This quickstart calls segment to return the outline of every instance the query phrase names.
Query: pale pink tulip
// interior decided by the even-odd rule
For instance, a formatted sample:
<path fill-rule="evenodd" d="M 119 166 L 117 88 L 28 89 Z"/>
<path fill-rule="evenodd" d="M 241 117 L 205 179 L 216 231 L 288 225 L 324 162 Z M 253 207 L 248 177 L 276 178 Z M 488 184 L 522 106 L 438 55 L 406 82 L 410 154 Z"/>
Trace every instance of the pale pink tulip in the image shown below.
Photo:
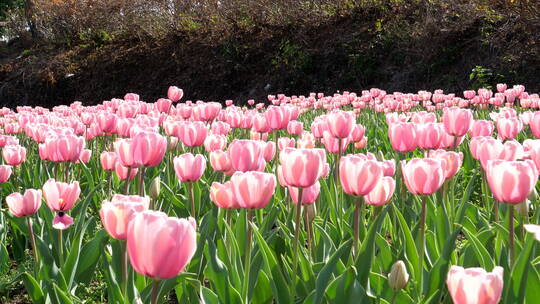
<path fill-rule="evenodd" d="M 42 192 L 41 190 L 27 189 L 23 196 L 19 193 L 12 193 L 6 197 L 6 202 L 8 206 L 9 210 L 14 216 L 19 217 L 23 217 L 35 214 L 41 206 Z"/>
<path fill-rule="evenodd" d="M 2 183 L 7 182 L 10 177 L 12 173 L 12 167 L 8 165 L 0 165 L 0 183 Z"/>
<path fill-rule="evenodd" d="M 302 205 L 305 205 L 314 203 L 317 199 L 320 193 L 320 183 L 318 180 L 315 184 L 302 190 Z M 299 195 L 299 188 L 295 187 L 288 186 L 288 189 L 293 202 L 298 205 Z"/>
<path fill-rule="evenodd" d="M 365 202 L 370 205 L 380 206 L 385 204 L 389 202 L 395 190 L 396 185 L 395 180 L 391 177 L 386 176 L 381 178 L 373 189 L 366 195 L 364 197 Z"/>
<path fill-rule="evenodd" d="M 2 153 L 5 163 L 12 166 L 17 166 L 23 163 L 26 159 L 26 148 L 18 145 L 7 145 L 2 149 Z"/>
<path fill-rule="evenodd" d="M 511 204 L 518 204 L 523 202 L 528 196 L 534 188 L 538 179 L 538 171 L 532 160 L 520 161 L 491 160 L 487 162 L 486 171 L 487 180 L 494 197 L 499 202 Z"/>
<path fill-rule="evenodd" d="M 442 119 L 444 124 L 444 127 L 447 133 L 453 136 L 462 136 L 466 134 L 472 126 L 473 120 L 473 115 L 471 111 L 467 109 L 463 109 L 456 107 L 449 108 L 445 108 Z"/>
<path fill-rule="evenodd" d="M 194 182 L 200 179 L 204 172 L 206 168 L 206 160 L 203 155 L 200 154 L 194 155 L 190 153 L 186 153 L 179 156 L 175 157 L 173 161 L 174 165 L 174 169 L 176 173 L 178 179 L 182 182 Z"/>
<path fill-rule="evenodd" d="M 233 190 L 233 194 L 240 208 L 257 209 L 261 209 L 266 207 L 275 191 L 276 183 L 276 178 L 274 174 L 252 171 L 247 172 L 237 172 L 232 175 L 231 180 Z"/>
<path fill-rule="evenodd" d="M 210 188 L 210 198 L 214 204 L 220 208 L 229 209 L 234 208 L 238 208 L 240 207 L 237 202 L 233 191 L 232 182 L 229 181 L 223 184 L 217 182 L 213 182 Z"/>
<path fill-rule="evenodd" d="M 134 195 L 121 195 L 115 194 L 111 201 L 103 201 L 100 211 L 100 216 L 103 226 L 110 236 L 116 239 L 125 240 L 127 237 L 127 230 L 129 222 L 136 213 L 147 210 L 150 202 L 149 197 L 142 197 Z"/>
<path fill-rule="evenodd" d="M 304 149 L 286 148 L 281 152 L 279 157 L 283 172 L 283 177 L 287 184 L 287 185 L 295 187 L 306 188 L 311 186 L 316 183 L 319 178 L 323 176 L 326 169 L 326 154 L 324 150 L 320 149 Z"/>
<path fill-rule="evenodd" d="M 445 174 L 444 170 L 446 161 L 442 159 L 428 158 L 414 158 L 409 161 L 403 161 L 401 162 L 403 177 L 409 192 L 416 195 L 430 195 L 436 192 L 441 187 L 445 180 Z"/>
<path fill-rule="evenodd" d="M 348 194 L 356 196 L 362 196 L 366 195 L 373 190 L 379 181 L 383 176 L 382 166 L 376 160 L 370 160 L 354 155 L 347 155 L 340 159 L 339 175 L 343 191 Z"/>
<path fill-rule="evenodd" d="M 416 129 L 416 125 L 414 123 L 396 122 L 390 124 L 388 128 L 388 135 L 391 143 L 394 150 L 398 152 L 410 152 L 416 149 L 417 145 Z"/>
<path fill-rule="evenodd" d="M 447 285 L 454 304 L 495 304 L 499 303 L 503 289 L 503 268 L 499 266 L 495 267 L 492 272 L 488 273 L 482 268 L 469 268 L 465 269 L 459 266 L 453 265 L 451 267 L 446 280 Z"/>

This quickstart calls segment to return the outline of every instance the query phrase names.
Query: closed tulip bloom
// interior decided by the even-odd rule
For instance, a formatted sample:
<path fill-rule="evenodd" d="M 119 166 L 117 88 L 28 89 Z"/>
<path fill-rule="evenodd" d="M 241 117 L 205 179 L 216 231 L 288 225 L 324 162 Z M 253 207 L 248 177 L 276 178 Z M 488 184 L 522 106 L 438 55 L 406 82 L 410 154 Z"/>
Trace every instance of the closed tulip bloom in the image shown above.
<path fill-rule="evenodd" d="M 320 183 L 318 180 L 316 183 L 311 186 L 304 189 L 303 188 L 302 195 L 302 205 L 306 205 L 314 203 L 317 199 L 320 193 Z M 295 187 L 288 186 L 288 189 L 291 196 L 292 200 L 295 204 L 298 204 L 299 188 Z"/>
<path fill-rule="evenodd" d="M 117 160 L 122 166 L 126 167 L 130 167 L 135 166 L 135 162 L 133 157 L 132 148 L 132 140 L 130 139 L 118 139 L 113 144 L 115 152 L 117 155 Z"/>
<path fill-rule="evenodd" d="M 536 240 L 540 241 L 540 225 L 529 224 L 525 224 L 524 227 L 528 232 L 533 234 Z"/>
<path fill-rule="evenodd" d="M 26 157 L 26 148 L 18 145 L 7 145 L 2 149 L 2 153 L 5 163 L 12 166 L 17 166 L 21 164 L 25 161 Z"/>
<path fill-rule="evenodd" d="M 421 124 L 417 125 L 416 129 L 417 141 L 419 148 L 424 149 L 434 149 L 440 147 L 441 135 L 441 129 L 438 124 L 434 123 L 427 123 L 425 124 Z"/>
<path fill-rule="evenodd" d="M 171 101 L 176 102 L 180 100 L 183 96 L 183 90 L 175 86 L 171 86 L 168 88 L 168 92 L 167 96 Z"/>
<path fill-rule="evenodd" d="M 134 179 L 138 172 L 138 168 L 132 168 L 123 166 L 120 161 L 117 161 L 115 165 L 114 170 L 119 180 L 125 180 L 127 179 L 132 180 Z"/>
<path fill-rule="evenodd" d="M 494 130 L 494 125 L 492 121 L 482 120 L 475 120 L 469 133 L 471 137 L 484 136 L 491 136 Z"/>
<path fill-rule="evenodd" d="M 395 190 L 395 184 L 396 186 L 395 180 L 391 177 L 385 176 L 379 179 L 376 185 L 368 194 L 363 197 L 366 203 L 371 205 L 380 206 L 385 204 L 389 202 Z"/>
<path fill-rule="evenodd" d="M 48 159 L 55 162 L 74 162 L 78 161 L 82 151 L 83 151 L 85 145 L 85 141 L 83 137 L 72 135 L 63 135 L 61 136 L 56 136 L 49 138 L 45 139 L 45 148 Z"/>
<path fill-rule="evenodd" d="M 444 159 L 445 161 L 444 173 L 447 180 L 453 177 L 461 167 L 463 160 L 463 153 L 461 152 L 458 153 L 456 152 L 439 149 L 440 150 L 433 150 L 429 151 L 429 158 L 435 158 Z"/>
<path fill-rule="evenodd" d="M 404 181 L 410 193 L 417 195 L 430 195 L 436 192 L 441 187 L 445 180 L 445 174 L 444 170 L 446 161 L 441 159 L 427 158 L 414 158 L 408 162 L 404 161 L 401 163 Z"/>
<path fill-rule="evenodd" d="M 268 127 L 272 130 L 280 130 L 286 128 L 288 122 L 286 119 L 284 111 L 282 107 L 274 106 L 269 106 L 266 111 L 265 114 L 266 121 L 268 125 Z"/>
<path fill-rule="evenodd" d="M 204 123 L 200 121 L 196 121 L 194 122 L 185 122 L 178 128 L 178 132 L 177 136 L 183 144 L 189 147 L 194 147 L 202 145 L 208 133 L 208 129 Z"/>
<path fill-rule="evenodd" d="M 9 210 L 14 216 L 19 217 L 23 217 L 35 214 L 41 206 L 42 190 L 27 189 L 23 196 L 19 193 L 12 193 L 6 197 L 6 202 L 8 206 Z"/>
<path fill-rule="evenodd" d="M 229 158 L 231 161 L 231 166 L 234 171 L 239 171 L 243 172 L 260 170 L 259 169 L 264 161 L 264 150 L 262 146 L 259 141 L 251 140 L 237 140 L 235 139 L 229 146 L 228 150 Z"/>
<path fill-rule="evenodd" d="M 502 140 L 510 139 L 514 139 L 517 135 L 522 129 L 523 125 L 520 119 L 518 118 L 499 118 L 497 121 L 497 127 L 498 137 Z"/>
<path fill-rule="evenodd" d="M 453 107 L 449 108 L 445 108 L 442 120 L 443 120 L 444 127 L 447 133 L 453 136 L 462 136 L 466 134 L 472 126 L 473 122 L 473 115 L 471 111 L 467 109 L 462 109 L 458 107 Z"/>
<path fill-rule="evenodd" d="M 417 145 L 416 134 L 416 126 L 414 123 L 396 122 L 390 124 L 388 128 L 388 135 L 391 143 L 394 150 L 398 152 L 410 152 L 416 149 Z"/>
<path fill-rule="evenodd" d="M 495 199 L 500 202 L 511 204 L 518 204 L 524 201 L 529 195 L 535 186 L 538 179 L 538 171 L 531 160 L 521 161 L 491 160 L 487 162 L 486 173 L 487 180 Z"/>
<path fill-rule="evenodd" d="M 208 152 L 210 152 L 218 150 L 223 150 L 226 146 L 227 142 L 227 138 L 225 136 L 221 135 L 216 135 L 212 134 L 207 136 L 204 142 L 205 150 Z"/>
<path fill-rule="evenodd" d="M 210 163 L 214 171 L 221 171 L 225 172 L 231 170 L 231 161 L 229 157 L 229 153 L 219 150 L 211 152 L 210 152 L 209 156 L 210 160 Z"/>
<path fill-rule="evenodd" d="M 498 158 L 499 159 L 507 160 L 508 161 L 512 161 L 520 159 L 522 159 L 525 153 L 524 148 L 518 141 L 514 140 L 509 140 L 504 143 L 502 152 L 501 153 Z"/>
<path fill-rule="evenodd" d="M 482 268 L 465 268 L 454 265 L 451 267 L 446 280 L 447 285 L 454 304 L 497 304 L 500 300 L 503 288 L 503 268 L 499 266 L 495 267 L 492 272 L 487 272 Z"/>
<path fill-rule="evenodd" d="M 349 112 L 341 111 L 334 111 L 327 116 L 328 129 L 332 136 L 338 138 L 347 138 L 351 133 L 355 125 L 356 118 L 353 113 Z"/>
<path fill-rule="evenodd" d="M 132 138 L 130 149 L 133 157 L 134 166 L 139 167 L 154 167 L 160 164 L 164 156 L 167 149 L 167 141 L 165 137 L 157 133 L 151 132 L 140 132 Z"/>
<path fill-rule="evenodd" d="M 295 135 L 297 136 L 302 134 L 303 130 L 303 123 L 295 120 L 291 121 L 290 121 L 287 126 L 287 132 L 291 135 Z"/>
<path fill-rule="evenodd" d="M 186 153 L 179 156 L 175 157 L 173 161 L 174 165 L 174 169 L 179 180 L 183 182 L 194 182 L 200 179 L 204 172 L 206 168 L 206 160 L 203 155 L 200 154 L 194 155 L 190 153 Z"/>
<path fill-rule="evenodd" d="M 79 162 L 85 163 L 85 164 L 89 162 L 92 154 L 92 150 L 88 149 L 83 149 L 85 150 L 82 150 L 80 155 L 79 158 Z"/>
<path fill-rule="evenodd" d="M 114 171 L 115 169 L 115 165 L 117 161 L 117 156 L 116 152 L 109 152 L 105 151 L 101 153 L 100 158 L 100 162 L 103 170 L 108 171 Z"/>
<path fill-rule="evenodd" d="M 373 190 L 379 181 L 383 176 L 383 171 L 381 166 L 376 160 L 368 160 L 358 156 L 352 155 L 347 155 L 342 158 L 340 162 L 339 175 L 342 187 L 345 193 L 356 196 L 362 196 L 366 195 Z"/>
<path fill-rule="evenodd" d="M 275 191 L 276 185 L 276 178 L 274 174 L 252 171 L 247 172 L 237 172 L 232 175 L 231 180 L 234 196 L 236 199 L 238 204 L 241 208 L 258 209 L 265 208 L 269 202 Z"/>
<path fill-rule="evenodd" d="M 129 223 L 127 233 L 127 248 L 131 264 L 136 272 L 146 276 L 162 280 L 175 277 L 182 272 L 193 256 L 196 250 L 196 224 L 193 218 L 185 219 L 181 219 L 173 217 L 168 217 L 164 212 L 150 211 L 144 211 L 137 214 Z"/>
<path fill-rule="evenodd" d="M 0 183 L 2 183 L 7 182 L 10 177 L 12 173 L 12 167 L 8 165 L 0 165 Z"/>
<path fill-rule="evenodd" d="M 333 154 L 337 154 L 346 151 L 347 147 L 349 144 L 349 138 L 340 139 L 340 138 L 335 137 L 328 131 L 324 131 L 323 134 L 322 143 L 324 144 L 326 151 Z"/>
<path fill-rule="evenodd" d="M 163 113 L 168 113 L 171 108 L 172 104 L 172 101 L 169 99 L 161 98 L 157 100 L 155 104 L 155 109 L 160 112 Z"/>
<path fill-rule="evenodd" d="M 294 148 L 295 146 L 295 139 L 293 138 L 285 137 L 281 137 L 279 138 L 278 139 L 278 149 L 281 151 L 286 148 L 289 147 Z"/>
<path fill-rule="evenodd" d="M 536 138 L 540 138 L 540 111 L 538 111 L 533 113 L 529 123 L 530 128 L 533 134 Z"/>
<path fill-rule="evenodd" d="M 211 132 L 214 134 L 218 135 L 222 135 L 226 136 L 230 131 L 231 129 L 230 125 L 224 122 L 218 121 L 216 121 L 212 123 L 211 128 Z"/>
<path fill-rule="evenodd" d="M 130 196 L 126 195 L 114 195 L 111 201 L 103 201 L 100 211 L 100 216 L 103 226 L 110 236 L 116 239 L 125 240 L 127 237 L 127 230 L 129 222 L 136 213 L 147 210 L 150 202 L 149 198 L 134 195 Z"/>
<path fill-rule="evenodd" d="M 349 140 L 352 142 L 357 142 L 361 141 L 364 137 L 365 133 L 365 128 L 364 126 L 360 124 L 356 124 L 353 129 L 349 137 Z"/>
<path fill-rule="evenodd" d="M 228 209 L 235 208 L 239 208 L 239 206 L 234 195 L 232 184 L 229 180 L 223 184 L 217 182 L 213 182 L 210 188 L 210 198 L 214 204 L 220 208 Z"/>
<path fill-rule="evenodd" d="M 305 149 L 285 148 L 280 154 L 280 163 L 282 167 L 283 178 L 289 186 L 295 187 L 306 188 L 311 186 L 316 183 L 318 179 L 322 176 L 325 171 L 326 159 L 326 154 L 324 150 L 320 149 Z"/>

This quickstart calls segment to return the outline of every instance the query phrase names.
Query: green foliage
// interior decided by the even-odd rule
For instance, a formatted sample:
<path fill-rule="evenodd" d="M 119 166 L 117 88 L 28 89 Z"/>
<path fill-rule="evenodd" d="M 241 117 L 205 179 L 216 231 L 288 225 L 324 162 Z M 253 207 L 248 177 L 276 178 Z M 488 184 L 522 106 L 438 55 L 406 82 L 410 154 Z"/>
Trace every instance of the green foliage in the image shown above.
<path fill-rule="evenodd" d="M 485 88 L 489 89 L 492 88 L 493 78 L 493 73 L 491 69 L 480 66 L 476 66 L 472 70 L 469 76 L 469 78 L 472 82 L 472 88 L 474 89 Z"/>
<path fill-rule="evenodd" d="M 272 65 L 276 68 L 287 68 L 299 71 L 303 71 L 311 66 L 311 58 L 309 54 L 305 51 L 303 47 L 289 40 L 283 40 L 277 50 L 277 52 L 271 62 Z"/>

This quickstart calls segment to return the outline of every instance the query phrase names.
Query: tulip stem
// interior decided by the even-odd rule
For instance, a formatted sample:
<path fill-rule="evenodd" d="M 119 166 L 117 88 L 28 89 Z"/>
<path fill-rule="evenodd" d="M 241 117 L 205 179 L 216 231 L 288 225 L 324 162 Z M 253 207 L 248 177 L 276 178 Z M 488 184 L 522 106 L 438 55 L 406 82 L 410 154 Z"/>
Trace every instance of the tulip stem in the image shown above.
<path fill-rule="evenodd" d="M 249 303 L 248 293 L 249 287 L 249 281 L 251 258 L 251 254 L 252 232 L 252 228 L 250 223 L 252 218 L 252 209 L 247 209 L 247 218 L 246 222 L 247 226 L 246 251 L 245 256 L 245 263 L 244 267 L 245 271 L 243 291 L 243 295 L 245 300 L 245 303 Z"/>
<path fill-rule="evenodd" d="M 193 186 L 193 182 L 187 182 L 187 185 L 190 197 L 191 205 L 192 217 L 195 218 L 196 218 L 196 211 L 194 197 Z"/>
<path fill-rule="evenodd" d="M 302 196 L 303 188 L 298 188 L 298 202 L 296 205 L 295 231 L 294 240 L 294 247 L 293 266 L 293 270 L 292 277 L 293 275 L 292 294 L 292 298 L 294 302 L 296 294 L 296 289 L 298 262 L 298 252 L 299 248 L 298 248 L 300 228 L 300 222 L 302 203 L 301 205 L 302 200 Z"/>
<path fill-rule="evenodd" d="M 494 201 L 494 222 L 499 222 L 499 203 L 498 201 Z"/>
<path fill-rule="evenodd" d="M 508 221 L 509 231 L 509 241 L 510 261 L 510 267 L 512 267 L 514 263 L 514 256 L 515 251 L 514 244 L 514 206 L 512 205 L 508 205 L 509 207 L 509 217 Z"/>
<path fill-rule="evenodd" d="M 427 196 L 423 194 L 422 199 L 422 204 L 421 219 L 419 229 L 419 239 L 418 248 L 419 264 L 419 268 L 417 274 L 419 285 L 420 294 L 422 294 L 423 286 L 423 266 L 424 262 L 425 242 L 425 234 L 426 212 L 426 206 Z"/>
<path fill-rule="evenodd" d="M 142 167 L 139 174 L 139 193 L 140 196 L 144 196 L 145 195 L 144 182 L 145 167 Z"/>
<path fill-rule="evenodd" d="M 122 290 L 125 297 L 127 299 L 128 276 L 128 261 L 127 242 L 125 241 L 121 241 L 122 249 L 122 261 L 121 265 L 122 269 Z"/>
<path fill-rule="evenodd" d="M 154 279 L 154 280 L 152 284 L 152 289 L 151 304 L 157 304 L 158 302 L 158 297 L 159 285 L 160 281 L 158 279 Z"/>
<path fill-rule="evenodd" d="M 394 304 L 398 293 L 399 292 L 394 290 L 392 296 L 390 304 Z"/>
<path fill-rule="evenodd" d="M 34 262 L 35 274 L 37 278 L 38 272 L 39 262 L 37 249 L 35 237 L 33 229 L 32 222 L 31 218 L 29 217 L 30 216 L 26 217 L 29 233 L 31 239 L 32 245 L 32 250 L 34 257 Z"/>
<path fill-rule="evenodd" d="M 129 186 L 131 171 L 131 167 L 128 167 L 127 177 L 125 181 L 124 188 L 124 194 L 126 195 L 130 194 L 128 193 L 129 191 Z"/>
<path fill-rule="evenodd" d="M 58 250 L 59 258 L 60 265 L 58 266 L 62 267 L 64 263 L 63 258 L 63 236 L 62 229 L 58 229 L 58 236 L 59 246 Z"/>
<path fill-rule="evenodd" d="M 353 258 L 356 258 L 357 252 L 358 254 L 359 228 L 359 221 L 361 214 L 361 208 L 364 202 L 363 197 L 359 195 L 357 203 L 355 204 L 355 208 L 353 218 L 353 227 L 354 231 L 353 246 Z"/>
<path fill-rule="evenodd" d="M 304 214 L 306 230 L 307 230 L 308 251 L 308 252 L 311 257 L 312 243 L 312 237 L 311 220 L 309 217 L 307 210 L 305 210 Z"/>

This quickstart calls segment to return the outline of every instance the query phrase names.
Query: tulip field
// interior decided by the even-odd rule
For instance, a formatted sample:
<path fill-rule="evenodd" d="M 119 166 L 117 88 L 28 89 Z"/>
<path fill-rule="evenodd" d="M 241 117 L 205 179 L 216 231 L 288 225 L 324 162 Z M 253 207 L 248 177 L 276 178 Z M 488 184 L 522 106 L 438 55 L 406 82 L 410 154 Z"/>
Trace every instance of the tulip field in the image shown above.
<path fill-rule="evenodd" d="M 50 109 L 26 107 L 0 109 L 1 184 L 0 243 L 0 303 L 153 303 L 454 303 L 459 304 L 540 303 L 540 214 L 537 187 L 540 165 L 540 97 L 520 85 L 498 84 L 495 88 L 446 93 L 440 90 L 411 93 L 390 93 L 377 89 L 332 94 L 313 93 L 303 96 L 269 95 L 266 101 L 222 102 L 187 101 L 182 90 L 173 86 L 157 102 L 144 102 L 134 92 L 90 107 L 78 102 Z"/>

